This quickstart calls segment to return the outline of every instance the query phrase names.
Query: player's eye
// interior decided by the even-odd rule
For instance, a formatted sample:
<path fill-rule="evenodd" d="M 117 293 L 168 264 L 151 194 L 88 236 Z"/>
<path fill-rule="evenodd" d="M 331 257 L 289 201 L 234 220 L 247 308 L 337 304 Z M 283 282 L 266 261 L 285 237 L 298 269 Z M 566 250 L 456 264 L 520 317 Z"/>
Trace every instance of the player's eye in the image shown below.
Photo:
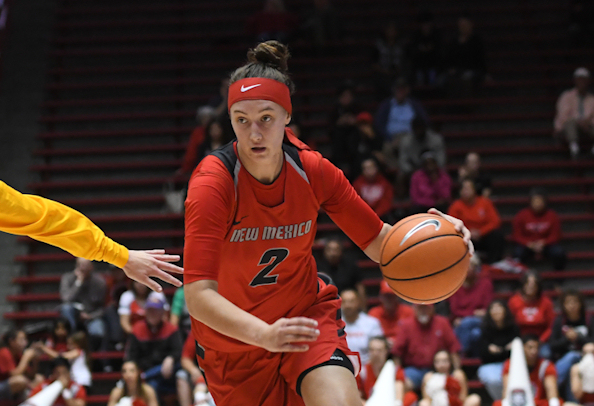
<path fill-rule="evenodd" d="M 270 122 L 272 119 L 272 117 L 268 115 L 266 115 L 262 117 L 262 121 L 265 122 Z"/>
<path fill-rule="evenodd" d="M 247 119 L 243 117 L 239 117 L 237 120 L 238 123 L 243 124 L 247 123 Z"/>

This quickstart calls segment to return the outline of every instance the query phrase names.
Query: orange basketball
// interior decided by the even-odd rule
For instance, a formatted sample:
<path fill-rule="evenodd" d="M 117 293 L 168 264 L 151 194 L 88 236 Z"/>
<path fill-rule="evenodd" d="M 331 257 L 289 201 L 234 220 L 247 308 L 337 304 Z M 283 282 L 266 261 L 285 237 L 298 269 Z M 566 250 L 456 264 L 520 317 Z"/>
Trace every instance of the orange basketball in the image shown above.
<path fill-rule="evenodd" d="M 424 213 L 407 217 L 396 223 L 382 242 L 380 254 L 380 267 L 384 278 L 394 292 L 406 301 L 422 304 L 429 304 L 441 301 L 455 293 L 464 282 L 469 266 L 470 257 L 467 245 L 463 242 L 462 234 L 456 231 L 453 224 L 438 215 Z"/>

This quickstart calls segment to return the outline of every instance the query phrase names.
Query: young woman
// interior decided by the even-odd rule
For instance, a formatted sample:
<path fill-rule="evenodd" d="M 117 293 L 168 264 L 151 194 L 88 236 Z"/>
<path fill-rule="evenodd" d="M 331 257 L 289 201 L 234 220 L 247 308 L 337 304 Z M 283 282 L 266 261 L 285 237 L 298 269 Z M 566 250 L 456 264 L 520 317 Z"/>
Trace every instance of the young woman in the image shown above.
<path fill-rule="evenodd" d="M 70 324 L 68 320 L 64 318 L 58 318 L 54 323 L 50 336 L 46 339 L 45 344 L 46 347 L 55 351 L 59 352 L 63 352 L 67 350 L 67 341 L 70 334 Z"/>
<path fill-rule="evenodd" d="M 67 350 L 64 352 L 54 350 L 46 346 L 41 347 L 42 351 L 46 353 L 50 357 L 54 359 L 60 357 L 69 361 L 72 380 L 79 385 L 84 386 L 88 389 L 91 387 L 92 379 L 90 369 L 90 353 L 89 353 L 87 336 L 84 332 L 78 331 L 67 338 Z"/>
<path fill-rule="evenodd" d="M 521 335 L 534 334 L 539 337 L 540 345 L 540 357 L 548 359 L 551 357 L 551 352 L 550 347 L 547 343 L 551 334 L 553 322 L 555 317 L 552 301 L 547 296 L 543 295 L 542 282 L 538 275 L 534 272 L 527 272 L 523 277 L 521 281 L 521 291 L 517 293 L 509 299 L 508 305 L 511 312 L 514 316 L 520 330 Z"/>
<path fill-rule="evenodd" d="M 501 399 L 503 384 L 502 378 L 503 364 L 510 356 L 511 344 L 514 338 L 520 336 L 520 330 L 516 324 L 513 316 L 504 301 L 498 299 L 491 302 L 484 317 L 481 329 L 481 336 L 478 347 L 482 364 L 478 369 L 477 374 L 480 380 L 485 386 L 489 394 L 493 400 Z"/>
<path fill-rule="evenodd" d="M 423 379 L 422 388 L 422 393 L 423 399 L 419 402 L 419 406 L 435 406 L 439 405 L 460 406 L 481 406 L 481 398 L 476 394 L 468 395 L 467 377 L 462 370 L 458 369 L 454 372 L 450 353 L 444 350 L 440 350 L 434 356 L 434 371 L 426 374 Z"/>
<path fill-rule="evenodd" d="M 285 127 L 290 122 L 292 109 L 290 95 L 293 85 L 287 74 L 288 49 L 277 41 L 267 41 L 248 52 L 248 63 L 231 74 L 228 102 L 231 121 L 237 140 L 206 157 L 194 172 L 190 181 L 186 203 L 185 266 L 185 296 L 191 316 L 199 363 L 217 406 L 240 405 L 361 405 L 354 374 L 360 369 L 358 356 L 348 350 L 339 311 L 340 303 L 336 287 L 318 277 L 312 251 L 319 208 L 323 208 L 347 235 L 373 260 L 378 260 L 381 242 L 390 229 L 358 196 L 341 171 L 297 139 Z M 469 243 L 469 233 L 461 221 L 444 215 L 444 219 L 453 222 Z"/>
<path fill-rule="evenodd" d="M 134 361 L 126 361 L 122 366 L 122 380 L 118 384 L 111 392 L 107 406 L 117 406 L 122 399 L 123 398 L 129 398 L 131 406 L 158 406 L 158 402 L 156 394 L 153 388 L 149 385 L 143 382 L 141 378 L 141 373 L 138 367 Z"/>
<path fill-rule="evenodd" d="M 551 336 L 549 342 L 553 355 L 556 360 L 556 364 L 558 383 L 562 389 L 567 385 L 566 389 L 569 393 L 569 387 L 568 380 L 570 373 L 571 367 L 582 358 L 581 350 L 584 344 L 594 338 L 594 316 L 591 316 L 588 322 L 586 315 L 586 306 L 584 297 L 580 292 L 573 290 L 567 290 L 560 296 L 561 314 L 554 320 Z"/>

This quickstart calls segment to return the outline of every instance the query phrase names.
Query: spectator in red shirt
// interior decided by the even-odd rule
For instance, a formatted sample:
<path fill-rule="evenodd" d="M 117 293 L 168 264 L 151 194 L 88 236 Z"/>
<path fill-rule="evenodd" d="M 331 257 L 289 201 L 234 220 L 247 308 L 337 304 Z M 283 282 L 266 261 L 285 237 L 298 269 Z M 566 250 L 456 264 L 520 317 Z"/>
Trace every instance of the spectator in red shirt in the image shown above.
<path fill-rule="evenodd" d="M 473 181 L 469 179 L 462 180 L 460 192 L 460 199 L 453 202 L 449 209 L 448 214 L 461 219 L 471 232 L 472 240 L 477 251 L 483 251 L 486 255 L 486 263 L 492 263 L 502 259 L 504 248 L 504 237 L 500 229 L 501 221 L 498 213 L 492 202 L 487 197 L 477 196 L 476 187 Z"/>
<path fill-rule="evenodd" d="M 376 306 L 369 310 L 368 315 L 374 317 L 379 320 L 385 335 L 392 347 L 398 334 L 400 321 L 414 316 L 414 311 L 409 305 L 402 303 L 400 299 L 395 295 L 393 291 L 386 282 L 382 280 L 380 287 L 379 295 L 380 305 Z"/>
<path fill-rule="evenodd" d="M 35 377 L 36 364 L 38 359 L 39 352 L 34 348 L 27 348 L 28 344 L 28 340 L 25 332 L 21 330 L 10 330 L 3 338 L 4 347 L 0 348 L 0 400 L 9 400 L 36 384 L 38 382 L 31 382 Z"/>
<path fill-rule="evenodd" d="M 565 251 L 559 244 L 561 237 L 561 224 L 557 213 L 553 210 L 547 207 L 547 199 L 544 191 L 537 189 L 533 189 L 530 194 L 530 207 L 524 209 L 517 213 L 513 221 L 513 231 L 512 238 L 516 245 L 514 251 L 514 257 L 524 263 L 529 263 L 535 256 L 539 259 L 544 256 L 552 261 L 556 270 L 564 270 L 566 262 L 566 255 Z"/>
<path fill-rule="evenodd" d="M 460 350 L 460 345 L 447 318 L 434 314 L 434 305 L 414 305 L 415 317 L 405 319 L 400 322 L 399 331 L 392 351 L 405 370 L 408 386 L 416 389 L 420 388 L 423 377 L 433 366 L 433 355 L 440 350 L 447 350 L 451 355 L 454 369 L 460 369 L 460 358 L 458 354 Z"/>
<path fill-rule="evenodd" d="M 286 43 L 291 33 L 296 27 L 299 19 L 294 15 L 286 10 L 283 0 L 266 0 L 263 9 L 250 17 L 247 22 L 247 32 L 255 37 L 257 42 L 261 42 L 271 40 L 277 40 L 280 42 Z"/>
<path fill-rule="evenodd" d="M 200 161 L 198 156 L 199 150 L 205 139 L 205 129 L 209 124 L 212 121 L 216 118 L 216 113 L 214 108 L 210 106 L 202 106 L 197 111 L 196 120 L 197 118 L 198 125 L 192 132 L 190 136 L 182 162 L 182 167 L 175 173 L 180 175 L 185 174 L 190 174 Z"/>
<path fill-rule="evenodd" d="M 368 158 L 362 162 L 361 167 L 362 171 L 362 175 L 357 178 L 353 183 L 353 187 L 362 198 L 382 219 L 387 220 L 386 217 L 390 213 L 392 206 L 394 194 L 394 188 L 390 182 L 380 173 L 377 161 L 373 158 Z"/>
<path fill-rule="evenodd" d="M 361 367 L 361 371 L 356 378 L 358 387 L 363 401 L 368 400 L 372 394 L 375 383 L 380 373 L 388 359 L 389 353 L 389 344 L 386 338 L 382 336 L 377 336 L 370 339 L 368 344 L 369 362 Z M 395 400 L 394 405 L 398 405 L 409 406 L 415 403 L 418 399 L 415 393 L 411 391 L 404 392 L 405 375 L 403 370 L 400 366 L 396 366 L 395 383 Z"/>
<path fill-rule="evenodd" d="M 447 172 L 439 166 L 432 151 L 426 151 L 421 156 L 422 168 L 414 172 L 411 178 L 410 185 L 410 195 L 411 201 L 414 207 L 414 211 L 419 213 L 425 212 L 430 208 L 434 207 L 442 211 L 446 211 L 451 198 L 451 190 L 452 182 Z"/>
<path fill-rule="evenodd" d="M 519 327 L 522 335 L 530 334 L 534 334 L 538 336 L 540 340 L 540 357 L 549 359 L 551 356 L 551 351 L 550 347 L 547 343 L 551 334 L 555 315 L 552 301 L 542 293 L 542 284 L 540 279 L 536 273 L 532 272 L 527 272 L 521 280 L 522 290 L 510 298 L 508 304 L 510 311 L 514 316 Z"/>
<path fill-rule="evenodd" d="M 72 381 L 70 375 L 70 366 L 69 361 L 63 358 L 57 358 L 52 361 L 52 372 L 49 378 L 35 387 L 29 396 L 32 397 L 37 394 L 56 381 L 60 381 L 64 388 L 58 397 L 50 406 L 85 406 L 87 395 L 84 386 L 79 385 Z"/>
<path fill-rule="evenodd" d="M 480 327 L 484 316 L 489 305 L 493 298 L 493 286 L 490 279 L 481 274 L 481 261 L 476 255 L 471 258 L 469 268 L 466 279 L 460 288 L 449 300 L 450 310 L 455 332 L 464 353 L 470 353 L 472 349 L 476 347 L 475 343 L 480 339 L 481 331 Z M 473 351 L 471 355 L 478 356 Z"/>
<path fill-rule="evenodd" d="M 150 296 L 145 305 L 145 319 L 138 322 L 132 327 L 132 333 L 129 338 L 125 359 L 134 361 L 144 372 L 144 377 L 147 383 L 152 386 L 159 395 L 176 392 L 176 384 L 175 373 L 180 367 L 180 361 L 182 346 L 181 334 L 177 327 L 173 326 L 166 318 L 165 306 L 167 302 L 158 296 Z"/>
<path fill-rule="evenodd" d="M 68 350 L 67 341 L 71 331 L 69 321 L 65 318 L 57 318 L 53 325 L 53 328 L 50 335 L 46 340 L 45 345 L 46 347 L 59 353 L 64 352 Z"/>
<path fill-rule="evenodd" d="M 535 405 L 538 406 L 560 406 L 561 402 L 558 397 L 556 369 L 553 363 L 546 359 L 539 358 L 539 337 L 535 335 L 529 334 L 522 337 L 524 345 L 524 353 L 529 374 L 529 378 L 532 385 Z M 503 395 L 505 396 L 507 386 L 510 367 L 510 361 L 509 359 L 504 363 L 503 372 Z M 493 403 L 493 406 L 501 406 L 502 400 L 498 400 Z"/>

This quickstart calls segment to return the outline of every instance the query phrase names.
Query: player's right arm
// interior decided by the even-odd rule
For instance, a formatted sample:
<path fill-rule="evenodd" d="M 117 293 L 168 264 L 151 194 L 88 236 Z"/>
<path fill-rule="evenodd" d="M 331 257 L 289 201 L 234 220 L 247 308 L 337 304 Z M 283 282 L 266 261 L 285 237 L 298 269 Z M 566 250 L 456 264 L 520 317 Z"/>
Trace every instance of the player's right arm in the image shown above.
<path fill-rule="evenodd" d="M 270 325 L 240 308 L 218 293 L 218 272 L 222 247 L 232 213 L 235 196 L 233 181 L 222 163 L 217 158 L 211 157 L 205 159 L 190 181 L 186 203 L 186 224 L 184 258 L 186 268 L 184 290 L 189 313 L 197 320 L 220 333 L 248 344 L 264 348 L 273 352 L 288 352 L 307 351 L 307 344 L 296 345 L 291 343 L 315 341 L 318 337 L 317 322 L 311 319 L 300 317 L 288 319 L 281 319 Z"/>

